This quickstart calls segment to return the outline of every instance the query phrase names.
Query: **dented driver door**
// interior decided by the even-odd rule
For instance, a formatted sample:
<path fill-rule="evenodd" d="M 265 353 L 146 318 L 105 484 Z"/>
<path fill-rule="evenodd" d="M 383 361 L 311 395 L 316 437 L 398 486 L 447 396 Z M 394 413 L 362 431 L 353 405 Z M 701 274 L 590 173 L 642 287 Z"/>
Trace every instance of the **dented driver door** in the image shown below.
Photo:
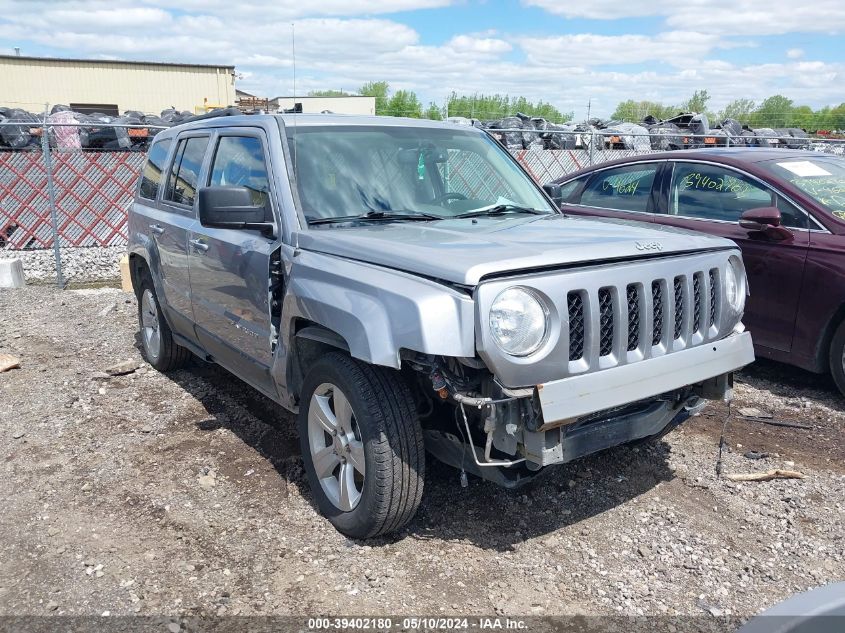
<path fill-rule="evenodd" d="M 259 389 L 273 393 L 270 371 L 272 360 L 269 294 L 271 253 L 278 247 L 278 239 L 255 230 L 206 227 L 197 223 L 190 234 L 188 244 L 193 310 L 198 338 L 204 348 L 222 365 L 242 376 Z M 212 158 L 204 186 L 222 186 L 245 187 L 250 190 L 255 205 L 272 205 L 269 181 L 265 134 L 259 128 L 222 128 L 212 139 Z"/>

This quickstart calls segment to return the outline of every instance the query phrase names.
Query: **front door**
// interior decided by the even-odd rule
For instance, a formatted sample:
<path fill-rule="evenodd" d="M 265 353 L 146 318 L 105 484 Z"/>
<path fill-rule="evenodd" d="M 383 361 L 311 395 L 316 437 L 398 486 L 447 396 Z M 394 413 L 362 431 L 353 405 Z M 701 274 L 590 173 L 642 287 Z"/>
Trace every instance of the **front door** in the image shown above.
<path fill-rule="evenodd" d="M 763 183 L 743 173 L 722 165 L 679 161 L 674 165 L 668 190 L 668 199 L 661 202 L 661 214 L 654 216 L 657 222 L 699 231 L 731 239 L 741 247 L 748 278 L 750 291 L 743 321 L 751 332 L 755 345 L 789 353 L 791 348 L 804 268 L 809 246 L 806 215 Z M 777 206 L 781 211 L 783 225 L 791 229 L 791 238 L 783 240 L 768 239 L 763 233 L 742 228 L 738 223 L 742 213 L 751 208 Z"/>
<path fill-rule="evenodd" d="M 271 335 L 271 319 L 269 302 L 270 256 L 277 246 L 277 240 L 254 230 L 240 230 L 205 227 L 197 223 L 189 235 L 188 246 L 193 310 L 198 338 L 205 349 L 222 365 L 234 368 L 258 389 L 271 390 L 270 369 L 272 362 Z M 254 205 L 271 205 L 266 144 L 262 131 L 249 128 L 221 132 L 216 139 L 206 185 L 246 187 L 251 191 Z"/>

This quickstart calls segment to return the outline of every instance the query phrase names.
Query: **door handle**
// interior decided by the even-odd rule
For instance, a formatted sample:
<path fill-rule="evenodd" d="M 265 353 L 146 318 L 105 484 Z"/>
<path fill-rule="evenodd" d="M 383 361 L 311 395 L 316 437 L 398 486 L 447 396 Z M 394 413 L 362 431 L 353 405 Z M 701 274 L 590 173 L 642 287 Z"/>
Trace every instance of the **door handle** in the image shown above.
<path fill-rule="evenodd" d="M 149 227 L 151 231 L 155 234 L 159 235 L 163 234 L 165 230 L 164 227 L 163 227 L 158 224 L 150 224 Z"/>
<path fill-rule="evenodd" d="M 202 252 L 207 252 L 209 248 L 209 245 L 199 239 L 189 240 L 191 247 Z"/>

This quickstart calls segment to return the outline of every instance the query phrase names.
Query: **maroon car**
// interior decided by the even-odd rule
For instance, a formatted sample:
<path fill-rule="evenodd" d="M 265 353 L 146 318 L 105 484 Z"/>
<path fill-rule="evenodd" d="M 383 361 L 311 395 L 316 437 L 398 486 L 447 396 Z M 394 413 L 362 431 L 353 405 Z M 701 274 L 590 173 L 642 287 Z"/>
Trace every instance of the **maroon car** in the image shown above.
<path fill-rule="evenodd" d="M 831 372 L 840 391 L 845 395 L 845 159 L 815 152 L 764 148 L 713 149 L 642 155 L 609 162 L 573 173 L 546 186 L 568 214 L 620 218 L 690 229 L 732 239 L 742 248 L 751 292 L 743 320 L 753 335 L 757 356 L 788 363 L 818 373 Z"/>

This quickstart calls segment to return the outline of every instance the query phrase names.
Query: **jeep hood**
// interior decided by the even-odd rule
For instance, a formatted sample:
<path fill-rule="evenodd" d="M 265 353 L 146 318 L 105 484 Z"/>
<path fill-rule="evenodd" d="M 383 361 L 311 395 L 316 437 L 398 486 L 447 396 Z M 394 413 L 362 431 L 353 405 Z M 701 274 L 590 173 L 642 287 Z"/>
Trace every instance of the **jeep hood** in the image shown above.
<path fill-rule="evenodd" d="M 735 247 L 732 241 L 670 227 L 622 220 L 582 218 L 555 214 L 547 216 L 506 216 L 421 222 L 374 223 L 355 227 L 328 226 L 301 231 L 296 237 L 299 248 L 372 263 L 459 284 L 474 286 L 485 276 L 507 272 L 661 254 L 680 253 Z"/>

